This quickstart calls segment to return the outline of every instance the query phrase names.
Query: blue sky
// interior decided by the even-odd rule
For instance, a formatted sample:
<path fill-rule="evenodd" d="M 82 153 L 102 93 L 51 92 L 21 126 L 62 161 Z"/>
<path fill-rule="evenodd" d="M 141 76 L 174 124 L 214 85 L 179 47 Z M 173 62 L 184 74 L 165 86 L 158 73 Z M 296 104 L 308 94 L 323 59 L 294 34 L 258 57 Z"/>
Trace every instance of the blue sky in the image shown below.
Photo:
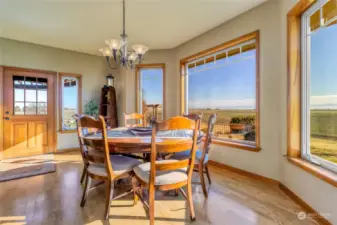
<path fill-rule="evenodd" d="M 162 69 L 158 68 L 153 68 L 149 69 L 141 69 L 141 83 L 142 83 L 141 87 L 143 90 L 143 97 L 146 101 L 146 104 L 162 104 L 163 102 L 163 78 Z"/>
<path fill-rule="evenodd" d="M 255 61 L 255 50 L 253 50 L 242 55 L 247 57 L 247 59 L 243 59 L 239 54 L 226 59 L 218 60 L 215 65 L 211 63 L 195 68 L 189 69 L 188 86 L 188 104 L 189 108 L 203 108 L 236 109 L 255 109 L 255 97 L 256 93 L 255 88 L 255 80 L 256 82 L 255 73 L 256 68 Z M 196 69 L 203 68 L 212 67 L 212 69 L 194 72 Z M 228 64 L 224 64 L 227 59 Z M 213 68 L 218 65 L 221 67 Z"/>
<path fill-rule="evenodd" d="M 316 32 L 312 34 L 311 41 L 311 77 L 310 81 L 311 101 L 311 108 L 332 108 L 337 109 L 337 25 L 334 25 L 321 29 Z"/>

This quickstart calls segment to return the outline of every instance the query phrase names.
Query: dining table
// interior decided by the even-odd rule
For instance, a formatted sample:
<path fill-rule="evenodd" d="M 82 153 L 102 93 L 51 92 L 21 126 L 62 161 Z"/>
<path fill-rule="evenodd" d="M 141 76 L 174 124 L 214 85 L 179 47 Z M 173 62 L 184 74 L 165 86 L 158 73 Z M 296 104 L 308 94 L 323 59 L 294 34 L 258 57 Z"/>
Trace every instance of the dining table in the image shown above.
<path fill-rule="evenodd" d="M 136 128 L 119 127 L 107 130 L 107 139 L 110 153 L 128 154 L 143 153 L 151 153 L 151 128 L 147 128 L 147 133 L 145 128 Z M 193 142 L 192 138 L 193 134 L 193 130 L 168 130 L 166 131 L 158 131 L 156 134 L 156 139 L 157 153 L 172 153 L 181 151 L 185 151 L 191 149 Z M 103 137 L 101 131 L 96 133 L 89 133 L 86 135 L 86 139 L 90 139 L 92 141 L 99 140 Z M 204 135 L 203 131 L 198 131 L 197 138 L 197 143 L 201 142 Z M 161 145 L 172 146 L 172 148 L 164 148 L 167 149 L 172 149 L 167 152 L 163 152 L 160 147 Z M 178 144 L 182 144 L 187 147 L 179 150 L 173 147 Z"/>

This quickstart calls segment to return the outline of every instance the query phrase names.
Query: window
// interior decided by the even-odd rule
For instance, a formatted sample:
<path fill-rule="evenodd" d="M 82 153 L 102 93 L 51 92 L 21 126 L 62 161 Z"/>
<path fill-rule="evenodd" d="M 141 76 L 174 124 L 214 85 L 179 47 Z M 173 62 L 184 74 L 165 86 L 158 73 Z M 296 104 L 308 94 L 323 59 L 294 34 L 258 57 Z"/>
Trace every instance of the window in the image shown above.
<path fill-rule="evenodd" d="M 259 136 L 258 93 L 259 89 L 258 84 L 258 78 L 259 74 L 258 69 L 258 50 L 259 40 L 257 31 L 226 43 L 222 45 L 187 58 L 181 61 L 182 71 L 182 113 L 189 113 L 203 114 L 201 128 L 205 131 L 207 128 L 207 122 L 210 115 L 216 113 L 217 117 L 217 121 L 214 127 L 214 134 L 217 140 L 229 145 L 249 150 L 259 149 Z"/>
<path fill-rule="evenodd" d="M 165 68 L 165 64 L 146 64 L 137 66 L 136 70 L 137 88 L 137 111 L 145 115 L 146 121 L 151 117 L 155 116 L 158 120 L 162 120 L 165 118 L 164 107 L 164 98 L 165 100 L 164 91 Z"/>
<path fill-rule="evenodd" d="M 14 115 L 47 115 L 47 97 L 48 81 L 46 78 L 28 77 L 15 75 L 17 76 L 13 76 L 14 98 Z"/>
<path fill-rule="evenodd" d="M 336 68 L 337 56 L 337 1 L 333 0 L 319 0 L 304 13 L 301 18 L 302 40 L 302 97 L 301 101 L 302 107 L 302 158 L 337 172 L 337 72 Z"/>
<path fill-rule="evenodd" d="M 74 117 L 75 114 L 81 114 L 82 110 L 81 107 L 81 75 L 75 74 L 59 73 L 59 104 L 60 110 L 59 114 L 60 118 L 60 124 L 59 124 L 61 132 L 76 132 L 76 121 Z"/>

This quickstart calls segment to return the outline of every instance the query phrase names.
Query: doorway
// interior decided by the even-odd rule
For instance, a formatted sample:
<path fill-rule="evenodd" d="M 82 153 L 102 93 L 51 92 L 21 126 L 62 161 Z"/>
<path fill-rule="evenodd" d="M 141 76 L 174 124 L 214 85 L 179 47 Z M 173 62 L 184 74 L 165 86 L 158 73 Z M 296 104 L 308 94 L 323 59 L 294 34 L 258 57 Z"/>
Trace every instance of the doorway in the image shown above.
<path fill-rule="evenodd" d="M 56 73 L 33 70 L 28 70 L 17 68 L 4 67 L 3 72 L 3 146 L 1 158 L 10 158 L 36 155 L 54 152 L 55 144 L 55 106 L 55 88 L 54 83 Z"/>

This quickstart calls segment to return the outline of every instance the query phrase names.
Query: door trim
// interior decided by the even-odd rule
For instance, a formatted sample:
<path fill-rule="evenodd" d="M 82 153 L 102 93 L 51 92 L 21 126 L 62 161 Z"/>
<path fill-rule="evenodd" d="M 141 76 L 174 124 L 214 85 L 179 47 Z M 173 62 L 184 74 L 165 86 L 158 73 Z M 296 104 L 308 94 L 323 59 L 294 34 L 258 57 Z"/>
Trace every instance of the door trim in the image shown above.
<path fill-rule="evenodd" d="M 53 139 L 54 143 L 53 144 L 53 148 L 51 152 L 56 152 L 57 138 L 57 131 L 56 124 L 57 116 L 56 118 L 57 112 L 57 72 L 53 71 L 40 70 L 36 69 L 24 68 L 16 67 L 4 66 L 0 65 L 0 91 L 0 103 L 0 133 L 1 131 L 0 140 L 0 160 L 3 159 L 2 153 L 4 149 L 3 150 L 4 142 L 3 133 L 4 129 L 3 122 L 3 108 L 4 98 L 3 100 L 4 92 L 4 71 L 6 70 L 10 70 L 26 72 L 32 72 L 49 74 L 53 76 L 54 80 L 53 89 L 54 87 L 53 96 L 54 94 L 53 101 L 54 108 L 53 110 L 53 114 L 51 115 L 54 119 L 53 120 L 53 128 L 54 126 Z"/>

